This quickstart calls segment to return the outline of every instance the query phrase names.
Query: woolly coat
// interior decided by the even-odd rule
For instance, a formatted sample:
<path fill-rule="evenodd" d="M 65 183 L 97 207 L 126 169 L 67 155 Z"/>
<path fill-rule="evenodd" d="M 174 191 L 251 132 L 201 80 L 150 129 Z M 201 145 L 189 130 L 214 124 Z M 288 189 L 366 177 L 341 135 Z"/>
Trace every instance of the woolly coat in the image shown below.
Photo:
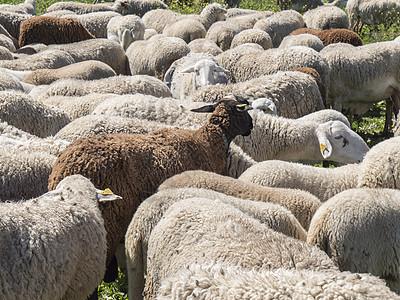
<path fill-rule="evenodd" d="M 112 93 L 118 95 L 132 94 L 139 93 L 152 95 L 156 97 L 171 97 L 171 93 L 166 84 L 162 82 L 162 81 L 151 76 L 145 75 L 126 76 L 120 75 L 122 76 L 114 76 L 95 80 L 65 79 L 61 79 L 52 83 L 40 94 L 39 98 L 44 99 L 53 96 L 84 96 L 93 93 L 98 93 L 107 94 Z"/>
<path fill-rule="evenodd" d="M 0 25 L 2 25 L 11 36 L 17 40 L 18 40 L 19 36 L 20 28 L 22 22 L 29 19 L 29 18 L 33 17 L 32 15 L 24 13 L 23 14 L 19 13 L 12 12 L 2 11 L 0 15 Z"/>
<path fill-rule="evenodd" d="M 348 272 L 319 272 L 307 270 L 289 270 L 281 269 L 274 271 L 266 271 L 244 270 L 240 267 L 221 264 L 204 265 L 194 264 L 181 269 L 175 274 L 163 280 L 157 294 L 157 300 L 167 300 L 173 298 L 186 299 L 200 296 L 205 299 L 214 299 L 223 296 L 236 299 L 255 299 L 259 297 L 266 299 L 333 299 L 337 298 L 350 299 L 400 299 L 397 295 L 388 288 L 383 281 L 374 276 L 367 274 L 355 274 Z"/>
<path fill-rule="evenodd" d="M 199 39 L 196 39 L 188 43 L 188 48 L 189 46 L 191 52 L 200 53 L 204 52 L 212 55 L 215 56 L 222 53 L 223 52 L 214 41 L 213 41 L 203 38 Z"/>
<path fill-rule="evenodd" d="M 241 31 L 233 37 L 231 44 L 231 48 L 233 48 L 241 44 L 250 43 L 255 43 L 261 45 L 265 50 L 268 49 L 273 48 L 272 40 L 268 33 L 264 32 L 263 30 L 250 28 L 250 29 L 243 30 Z"/>
<path fill-rule="evenodd" d="M 239 26 L 231 22 L 225 21 L 219 21 L 214 23 L 213 23 L 209 29 L 207 31 L 205 38 L 209 39 L 215 42 L 221 49 L 221 50 L 225 51 L 231 48 L 231 44 L 234 37 L 234 36 L 240 32 L 240 30 Z"/>
<path fill-rule="evenodd" d="M 0 292 L 0 298 L 5 299 L 84 299 L 90 295 L 101 281 L 105 271 L 106 251 L 106 233 L 98 204 L 97 191 L 87 178 L 73 176 L 65 180 L 53 191 L 34 199 L 23 202 L 11 203 L 1 203 L 0 244 L 0 283 L 2 288 Z"/>
<path fill-rule="evenodd" d="M 53 44 L 61 44 L 72 43 L 95 38 L 83 25 L 81 22 L 71 18 L 61 18 L 41 16 L 35 16 L 21 23 L 19 38 L 19 48 L 29 44 L 42 43 L 46 45 Z"/>
<path fill-rule="evenodd" d="M 222 133 L 225 134 L 228 144 L 238 134 L 249 134 L 252 128 L 251 119 L 247 112 L 237 112 L 233 101 L 222 101 L 211 115 L 208 123 L 196 131 L 180 129 L 165 129 L 146 135 L 110 134 L 95 136 L 85 139 L 80 139 L 69 145 L 66 149 L 58 158 L 49 177 L 49 190 L 54 189 L 57 183 L 66 176 L 78 173 L 90 178 L 95 185 L 102 188 L 108 187 L 124 198 L 117 203 L 105 203 L 101 208 L 107 232 L 108 246 L 108 263 L 115 252 L 116 247 L 123 237 L 130 221 L 140 202 L 155 192 L 159 184 L 167 178 L 186 170 L 199 169 L 220 173 L 224 170 L 227 147 Z"/>
<path fill-rule="evenodd" d="M 52 4 L 47 8 L 46 12 L 50 12 L 60 10 L 69 10 L 74 12 L 78 14 L 85 14 L 94 12 L 105 11 L 113 11 L 119 13 L 123 15 L 128 13 L 128 7 L 127 2 L 123 0 L 116 0 L 112 5 L 106 4 L 92 4 L 76 2 L 71 1 L 63 2 L 57 2 Z"/>
<path fill-rule="evenodd" d="M 307 28 L 302 28 L 294 31 L 289 35 L 295 35 L 307 33 L 312 34 L 316 36 L 323 42 L 324 46 L 335 43 L 346 43 L 350 44 L 354 46 L 362 46 L 362 41 L 359 35 L 353 31 L 347 29 L 341 28 L 336 28 L 324 30 L 319 30 Z"/>
<path fill-rule="evenodd" d="M 85 61 L 76 63 L 61 68 L 55 69 L 42 69 L 36 70 L 29 74 L 24 80 L 25 84 L 26 83 L 37 85 L 48 85 L 57 80 L 63 78 L 71 78 L 83 80 L 92 80 L 110 77 L 116 75 L 115 71 L 108 65 L 100 61 L 94 60 Z"/>
<path fill-rule="evenodd" d="M 309 10 L 303 14 L 303 18 L 305 22 L 307 28 L 310 28 L 320 30 L 324 30 L 334 28 L 340 28 L 349 29 L 349 20 L 345 11 L 338 7 L 334 5 L 324 5 L 313 9 Z"/>
<path fill-rule="evenodd" d="M 34 100 L 28 95 L 23 92 L 10 91 L 0 91 L 0 120 L 16 127 L 22 130 L 40 137 L 47 137 L 55 134 L 63 127 L 71 121 L 70 117 L 66 113 L 59 109 L 45 105 L 39 102 Z"/>
<path fill-rule="evenodd" d="M 268 188 L 233 178 L 209 172 L 197 170 L 198 171 L 187 171 L 169 178 L 160 185 L 158 189 L 160 191 L 172 188 L 199 188 L 213 190 L 230 196 L 262 202 L 269 202 L 278 204 L 287 209 L 296 217 L 305 230 L 307 230 L 311 221 L 312 217 L 319 206 L 321 202 L 309 193 L 302 191 L 297 188 L 292 190 L 284 188 Z"/>
<path fill-rule="evenodd" d="M 293 35 L 289 35 L 283 38 L 283 39 L 278 48 L 282 49 L 283 48 L 289 48 L 295 46 L 304 46 L 309 47 L 313 49 L 318 52 L 322 50 L 324 48 L 324 44 L 322 42 L 317 36 L 310 34 L 305 33 L 303 34 Z"/>
<path fill-rule="evenodd" d="M 318 209 L 312 220 L 308 233 L 307 242 L 311 244 L 316 245 L 327 253 L 340 270 L 353 272 L 368 273 L 382 278 L 393 291 L 400 293 L 399 255 L 400 251 L 400 205 L 399 201 L 400 194 L 399 190 L 380 188 L 376 189 L 366 188 L 359 188 L 344 191 L 331 198 Z"/>
<path fill-rule="evenodd" d="M 178 37 L 182 39 L 187 43 L 189 43 L 194 40 L 201 38 L 205 38 L 207 32 L 202 23 L 197 20 L 189 18 L 178 20 L 177 21 L 169 24 L 164 28 L 162 33 L 167 36 L 174 37 Z"/>
<path fill-rule="evenodd" d="M 187 199 L 195 197 L 201 197 L 209 199 L 218 199 L 224 203 L 237 208 L 243 212 L 261 221 L 262 223 L 275 230 L 296 238 L 302 239 L 303 233 L 303 229 L 296 219 L 286 210 L 277 204 L 257 202 L 249 200 L 240 199 L 210 190 L 191 188 L 184 188 L 174 189 L 160 191 L 145 200 L 138 208 L 128 228 L 125 238 L 125 242 L 129 283 L 129 294 L 132 295 L 141 293 L 144 287 L 144 276 L 146 272 L 147 254 L 149 239 L 153 229 L 158 224 L 169 207 L 183 199 Z"/>
<path fill-rule="evenodd" d="M 244 181 L 258 184 L 262 186 L 271 187 L 293 189 L 298 189 L 309 192 L 323 202 L 327 200 L 340 192 L 357 186 L 358 179 L 358 175 L 360 168 L 360 164 L 351 164 L 334 168 L 323 168 L 276 160 L 269 160 L 260 162 L 243 172 L 239 179 Z"/>
<path fill-rule="evenodd" d="M 170 276 L 185 266 L 194 263 L 207 264 L 222 262 L 242 267 L 247 270 L 275 270 L 281 268 L 300 270 L 304 269 L 313 270 L 336 270 L 332 262 L 324 252 L 299 240 L 292 238 L 270 229 L 254 218 L 248 216 L 239 210 L 215 200 L 200 198 L 183 200 L 171 206 L 151 233 L 147 258 L 147 273 L 144 299 L 153 299 L 155 296 L 162 279 Z"/>
<path fill-rule="evenodd" d="M 145 26 L 141 18 L 135 15 L 127 15 L 125 16 L 116 16 L 110 19 L 106 27 L 106 37 L 116 42 L 121 44 L 125 51 L 131 43 L 137 40 L 144 40 Z M 130 35 L 128 41 L 124 40 L 122 35 L 125 29 L 129 31 Z"/>

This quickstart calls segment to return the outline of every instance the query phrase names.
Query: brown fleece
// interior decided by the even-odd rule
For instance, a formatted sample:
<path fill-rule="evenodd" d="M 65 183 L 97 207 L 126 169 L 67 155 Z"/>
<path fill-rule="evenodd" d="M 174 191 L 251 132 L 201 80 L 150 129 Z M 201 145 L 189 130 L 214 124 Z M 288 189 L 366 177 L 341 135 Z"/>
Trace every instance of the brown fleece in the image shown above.
<path fill-rule="evenodd" d="M 235 105 L 241 102 L 225 101 L 220 102 L 212 114 L 209 122 L 198 130 L 170 129 L 164 129 L 147 135 L 125 134 L 106 134 L 78 140 L 69 145 L 61 154 L 56 161 L 49 177 L 49 190 L 53 190 L 62 179 L 73 174 L 81 174 L 90 179 L 95 186 L 102 189 L 109 188 L 116 194 L 122 196 L 123 200 L 100 204 L 107 233 L 108 252 L 107 263 L 111 260 L 115 252 L 116 247 L 123 238 L 134 213 L 141 202 L 154 193 L 162 182 L 172 176 L 187 170 L 203 170 L 221 174 L 224 168 L 227 152 L 221 129 L 225 132 L 229 142 L 238 134 L 249 134 L 252 127 L 251 117 L 245 112 L 237 112 Z"/>
<path fill-rule="evenodd" d="M 326 100 L 326 90 L 321 78 L 320 74 L 315 69 L 307 67 L 301 67 L 297 68 L 294 68 L 289 71 L 298 71 L 311 75 L 315 80 L 319 89 L 323 102 L 324 106 L 327 107 Z"/>
<path fill-rule="evenodd" d="M 300 28 L 290 33 L 290 35 L 295 35 L 309 33 L 307 34 L 312 34 L 316 36 L 323 42 L 324 46 L 334 43 L 346 43 L 350 44 L 354 46 L 362 46 L 362 41 L 359 35 L 351 30 L 345 29 L 329 29 L 320 31 L 315 29 L 307 28 Z"/>
<path fill-rule="evenodd" d="M 77 42 L 95 38 L 86 28 L 81 22 L 72 18 L 62 18 L 42 16 L 35 16 L 22 22 L 20 27 L 19 42 L 19 47 L 35 43 L 42 43 L 46 45 L 53 44 L 63 44 Z"/>

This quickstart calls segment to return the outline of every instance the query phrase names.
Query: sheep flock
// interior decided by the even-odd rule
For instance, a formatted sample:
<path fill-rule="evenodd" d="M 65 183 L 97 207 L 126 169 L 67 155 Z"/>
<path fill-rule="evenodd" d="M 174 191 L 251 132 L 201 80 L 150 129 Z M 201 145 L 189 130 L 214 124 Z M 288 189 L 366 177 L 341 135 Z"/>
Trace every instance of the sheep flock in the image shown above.
<path fill-rule="evenodd" d="M 379 36 L 382 26 L 399 29 L 400 0 L 268 0 L 269 10 L 248 9 L 246 0 L 226 0 L 198 2 L 180 0 L 50 1 L 45 8 L 34 0 L 17 0 L 0 5 L 0 299 L 92 300 L 103 299 L 103 284 L 126 279 L 117 292 L 125 299 L 400 299 L 400 31 L 390 40 L 372 42 L 361 37 L 366 27 Z M 372 140 L 355 127 L 361 118 L 373 114 L 378 105 L 386 104 L 384 129 Z M 199 13 L 180 13 L 188 8 Z"/>

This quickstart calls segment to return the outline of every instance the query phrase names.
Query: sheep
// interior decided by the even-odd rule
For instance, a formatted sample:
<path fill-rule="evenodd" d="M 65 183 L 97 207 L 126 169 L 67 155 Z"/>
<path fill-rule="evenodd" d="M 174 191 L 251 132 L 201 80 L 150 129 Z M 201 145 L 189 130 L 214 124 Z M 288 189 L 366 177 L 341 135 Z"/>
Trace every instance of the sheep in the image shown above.
<path fill-rule="evenodd" d="M 148 40 L 149 39 L 153 36 L 159 34 L 153 29 L 145 29 L 144 38 L 144 40 Z"/>
<path fill-rule="evenodd" d="M 383 188 L 356 188 L 341 192 L 322 204 L 313 217 L 307 237 L 307 242 L 318 247 L 326 252 L 341 271 L 347 271 L 365 273 L 369 273 L 384 279 L 391 290 L 399 293 L 400 289 L 399 272 L 399 246 L 398 235 L 400 210 L 399 201 L 400 194 L 398 190 Z"/>
<path fill-rule="evenodd" d="M 305 27 L 305 23 L 303 18 L 300 13 L 293 10 L 284 10 L 276 13 L 267 18 L 259 20 L 255 24 L 253 28 L 263 30 L 270 35 L 274 48 L 278 47 L 284 37 L 288 35 L 293 31 L 300 28 Z"/>
<path fill-rule="evenodd" d="M 302 191 L 298 189 L 272 188 L 261 187 L 255 184 L 209 172 L 198 170 L 193 171 L 187 171 L 169 178 L 158 187 L 158 191 L 162 191 L 166 189 L 183 188 L 198 188 L 212 190 L 231 196 L 256 201 L 276 203 L 288 209 L 296 218 L 304 229 L 308 230 L 312 217 L 321 203 L 319 199 L 307 192 Z"/>
<path fill-rule="evenodd" d="M 53 96 L 44 98 L 40 100 L 44 104 L 51 106 L 55 106 L 62 109 L 64 111 L 74 120 L 77 118 L 91 114 L 95 107 L 104 100 L 116 96 L 112 93 L 103 93 L 105 94 L 97 93 L 91 93 L 83 96 Z M 39 97 L 34 97 L 31 92 L 30 94 L 35 100 Z"/>
<path fill-rule="evenodd" d="M 306 28 L 302 28 L 294 31 L 289 35 L 295 35 L 307 33 L 315 35 L 322 41 L 324 46 L 334 43 L 346 43 L 350 44 L 354 46 L 362 46 L 362 41 L 359 35 L 353 31 L 347 29 L 341 28 L 336 28 L 324 30 L 319 30 Z"/>
<path fill-rule="evenodd" d="M 38 197 L 24 202 L 10 203 L 1 203 L 1 231 L 2 237 L 1 254 L 1 291 L 0 297 L 6 299 L 32 299 L 36 298 L 47 299 L 84 299 L 90 295 L 100 282 L 105 271 L 106 247 L 106 233 L 98 203 L 114 201 L 119 201 L 119 196 L 98 190 L 94 186 L 89 180 L 80 175 L 74 175 L 64 179 L 54 190 Z"/>
<path fill-rule="evenodd" d="M 46 137 L 54 134 L 71 121 L 70 117 L 65 113 L 59 109 L 51 108 L 34 100 L 25 93 L 12 90 L 8 90 L 4 91 L 0 91 L 0 120 L 39 137 Z"/>
<path fill-rule="evenodd" d="M 19 42 L 19 48 L 29 44 L 38 43 L 42 43 L 46 45 L 53 44 L 61 44 L 77 42 L 95 38 L 82 24 L 81 22 L 71 18 L 61 18 L 41 16 L 36 16 L 22 22 L 20 27 Z"/>
<path fill-rule="evenodd" d="M 207 31 L 205 38 L 213 41 L 224 51 L 230 48 L 234 36 L 240 32 L 240 28 L 235 24 L 227 21 L 219 21 L 214 23 L 213 23 L 209 29 Z"/>
<path fill-rule="evenodd" d="M 263 31 L 259 29 L 254 29 L 250 28 L 252 29 L 247 29 L 240 32 L 233 37 L 231 44 L 231 48 L 233 48 L 241 44 L 248 43 L 255 43 L 261 45 L 265 50 L 268 49 L 273 48 L 272 41 L 271 37 L 264 31 Z"/>
<path fill-rule="evenodd" d="M 250 49 L 247 47 L 236 47 L 226 51 L 216 57 L 220 65 L 224 68 L 230 71 L 230 75 L 232 82 L 238 82 L 247 80 L 274 73 L 278 71 L 286 71 L 300 67 L 309 67 L 315 69 L 320 75 L 323 83 L 327 87 L 329 78 L 329 65 L 320 53 L 308 47 L 302 46 L 294 46 L 287 49 L 269 49 L 261 51 L 254 48 Z"/>
<path fill-rule="evenodd" d="M 131 221 L 125 236 L 125 242 L 129 283 L 129 295 L 137 292 L 141 293 L 144 286 L 143 275 L 146 271 L 146 266 L 148 243 L 151 233 L 169 207 L 173 204 L 178 202 L 183 199 L 187 199 L 195 197 L 203 197 L 209 199 L 218 199 L 227 204 L 233 205 L 243 211 L 246 205 L 246 201 L 250 205 L 254 205 L 254 208 L 261 207 L 269 204 L 247 200 L 242 201 L 237 198 L 220 193 L 215 191 L 195 188 L 170 188 L 158 192 L 151 196 L 141 203 Z M 286 222 L 283 226 L 287 225 Z"/>
<path fill-rule="evenodd" d="M 74 58 L 68 53 L 64 51 L 56 50 L 46 50 L 36 54 L 30 55 L 23 58 L 11 60 L 4 60 L 0 61 L 0 67 L 18 71 L 35 70 L 45 68 L 53 69 L 56 68 L 60 68 L 71 64 L 75 62 Z"/>
<path fill-rule="evenodd" d="M 174 37 L 178 37 L 182 39 L 187 43 L 189 43 L 194 40 L 201 38 L 205 38 L 207 32 L 202 23 L 194 19 L 189 18 L 187 19 L 182 19 L 170 24 L 166 25 L 163 30 L 163 34 L 167 36 Z"/>
<path fill-rule="evenodd" d="M 5 35 L 4 34 L 0 34 L 0 46 L 5 48 L 9 50 L 11 52 L 16 52 L 16 48 L 14 44 L 12 39 L 11 39 Z"/>
<path fill-rule="evenodd" d="M 325 5 L 323 4 L 325 3 L 321 0 L 277 0 L 277 4 L 280 8 L 282 10 L 287 10 L 292 9 L 300 13 L 304 13 L 308 10 L 313 9 L 317 7 Z"/>
<path fill-rule="evenodd" d="M 46 10 L 47 13 L 60 10 L 69 10 L 78 14 L 85 14 L 94 12 L 105 11 L 111 11 L 119 13 L 123 15 L 128 13 L 129 6 L 126 0 L 116 0 L 112 5 L 102 4 L 91 4 L 76 2 L 69 2 L 71 1 L 63 2 L 57 2 L 50 5 Z"/>
<path fill-rule="evenodd" d="M 5 146 L 12 146 L 14 150 L 27 151 L 41 152 L 45 152 L 53 156 L 58 156 L 66 147 L 69 143 L 67 140 L 59 139 L 53 137 L 41 138 L 27 132 L 21 130 L 12 125 L 10 125 L 6 122 L 0 122 L 0 145 Z"/>
<path fill-rule="evenodd" d="M 196 39 L 188 43 L 188 48 L 189 46 L 191 52 L 200 53 L 208 53 L 214 56 L 215 56 L 222 53 L 223 51 L 218 46 L 215 42 L 208 39 L 202 38 L 198 39 Z"/>
<path fill-rule="evenodd" d="M 49 178 L 49 190 L 53 189 L 60 180 L 70 174 L 79 173 L 89 178 L 98 186 L 107 186 L 124 197 L 117 207 L 109 206 L 101 207 L 107 232 L 108 257 L 107 266 L 114 255 L 116 247 L 123 237 L 133 215 L 141 201 L 154 193 L 159 184 L 167 178 L 186 170 L 199 169 L 220 173 L 224 170 L 229 143 L 238 134 L 249 135 L 252 128 L 252 122 L 248 112 L 248 103 L 235 100 L 223 100 L 214 105 L 204 106 L 196 111 L 212 112 L 207 123 L 197 130 L 179 129 L 165 129 L 146 135 L 122 134 L 105 134 L 77 140 L 69 145 L 57 159 Z M 107 170 L 106 174 L 98 170 Z"/>
<path fill-rule="evenodd" d="M 19 79 L 15 76 L 11 74 L 3 69 L 1 69 L 0 72 L 0 89 L 1 91 L 8 90 L 13 90 L 23 92 L 25 91 L 24 87 Z"/>
<path fill-rule="evenodd" d="M 41 15 L 43 16 L 56 17 L 60 18 L 64 16 L 69 15 L 69 17 L 76 16 L 78 14 L 70 10 L 64 9 L 62 10 L 55 10 L 51 12 L 47 12 Z"/>
<path fill-rule="evenodd" d="M 126 0 L 127 5 L 126 10 L 127 8 L 127 14 L 133 14 L 138 16 L 141 17 L 147 12 L 151 10 L 162 9 L 168 9 L 168 7 L 163 1 L 159 0 Z"/>
<path fill-rule="evenodd" d="M 112 93 L 120 95 L 139 93 L 152 95 L 156 97 L 171 97 L 171 93 L 166 84 L 159 80 L 151 76 L 146 75 L 124 76 L 115 76 L 94 80 L 66 79 L 61 79 L 56 81 L 51 84 L 39 95 L 38 99 L 41 100 L 53 96 L 83 96 L 92 93 Z"/>
<path fill-rule="evenodd" d="M 265 97 L 271 100 L 275 103 L 278 115 L 291 118 L 296 118 L 321 109 L 325 108 L 323 102 L 316 80 L 309 75 L 302 72 L 294 71 L 289 71 L 285 72 L 278 72 L 274 74 L 261 76 L 247 81 L 240 82 L 233 84 L 210 86 L 206 86 L 192 93 L 188 99 L 192 101 L 197 101 L 213 103 L 230 93 L 243 97 L 249 100 Z"/>
<path fill-rule="evenodd" d="M 334 28 L 340 28 L 349 29 L 349 19 L 347 16 L 345 11 L 338 7 L 334 5 L 324 5 L 313 9 L 309 10 L 303 14 L 303 18 L 307 28 L 315 29 L 320 30 L 324 30 Z"/>
<path fill-rule="evenodd" d="M 325 202 L 335 195 L 345 190 L 357 187 L 359 164 L 351 164 L 334 168 L 324 168 L 305 165 L 298 163 L 276 160 L 266 160 L 258 163 L 250 167 L 239 176 L 239 179 L 247 182 L 254 183 L 267 187 L 298 189 L 309 192 L 323 202 Z"/>
<path fill-rule="evenodd" d="M 257 162 L 248 155 L 238 146 L 233 143 L 231 143 L 229 148 L 228 155 L 226 159 L 226 164 L 225 169 L 222 174 L 233 178 L 237 178 L 246 170 L 252 166 L 257 163 Z"/>
<path fill-rule="evenodd" d="M 278 48 L 289 48 L 293 46 L 304 46 L 309 47 L 313 49 L 318 52 L 322 50 L 324 46 L 323 42 L 316 36 L 312 34 L 310 34 L 304 33 L 306 34 L 290 35 L 284 37 Z"/>
<path fill-rule="evenodd" d="M 174 61 L 186 55 L 190 52 L 190 48 L 187 45 L 181 38 L 173 37 L 168 37 L 161 35 L 156 35 L 147 40 L 137 41 L 129 46 L 126 52 L 128 58 L 130 70 L 132 75 L 144 74 L 154 76 L 162 80 L 164 77 L 165 73 Z"/>
<path fill-rule="evenodd" d="M 268 17 L 274 14 L 273 12 L 269 11 L 259 11 L 255 13 L 246 14 L 230 17 L 227 16 L 226 21 L 236 24 L 239 27 L 240 31 L 253 28 L 255 23 L 260 20 Z"/>
<path fill-rule="evenodd" d="M 348 272 L 320 272 L 305 270 L 289 270 L 281 269 L 274 271 L 266 271 L 244 270 L 240 267 L 221 264 L 202 265 L 194 264 L 181 269 L 175 274 L 163 280 L 157 294 L 157 299 L 164 300 L 175 298 L 186 299 L 200 295 L 206 299 L 217 298 L 224 294 L 236 299 L 254 299 L 261 296 L 265 299 L 334 299 L 338 298 L 349 299 L 398 299 L 399 297 L 386 286 L 383 280 L 368 274 L 355 274 Z"/>
<path fill-rule="evenodd" d="M 155 29 L 158 33 L 162 33 L 165 27 L 169 24 L 177 21 L 184 18 L 193 18 L 201 22 L 206 30 L 208 30 L 214 22 L 220 21 L 224 21 L 226 19 L 225 15 L 226 11 L 219 3 L 210 3 L 201 11 L 200 15 L 182 15 L 173 11 L 164 9 L 159 9 L 151 10 L 144 14 L 142 18 L 146 28 L 150 28 Z"/>
<path fill-rule="evenodd" d="M 329 83 L 327 86 L 327 104 L 332 108 L 345 113 L 351 116 L 361 116 L 370 108 L 373 103 L 391 97 L 394 102 L 395 111 L 398 111 L 400 107 L 400 95 L 398 91 L 399 84 L 398 83 L 399 75 L 397 69 L 392 67 L 400 61 L 400 44 L 392 41 L 375 43 L 356 47 L 346 44 L 331 44 L 324 48 L 320 53 L 329 65 Z"/>
<path fill-rule="evenodd" d="M 126 16 L 116 16 L 110 19 L 107 25 L 107 38 L 113 40 L 118 43 L 120 43 L 122 47 L 125 51 L 131 43 L 137 40 L 144 40 L 145 27 L 143 23 L 139 16 L 133 15 L 128 15 Z"/>
<path fill-rule="evenodd" d="M 326 103 L 326 88 L 318 71 L 312 68 L 306 67 L 298 67 L 296 68 L 291 69 L 288 71 L 298 71 L 312 76 L 316 82 L 321 96 L 324 108 L 326 108 L 327 104 Z M 337 112 L 341 115 L 341 116 L 343 120 L 344 115 L 339 112 Z M 346 120 L 348 123 L 347 119 L 346 117 Z"/>
<path fill-rule="evenodd" d="M 252 133 L 249 137 L 243 138 L 237 137 L 234 142 L 244 150 L 249 155 L 258 162 L 271 159 L 290 161 L 307 160 L 317 161 L 326 160 L 334 161 L 344 163 L 354 163 L 362 161 L 369 148 L 362 138 L 343 123 L 339 121 L 329 121 L 322 124 L 314 121 L 291 119 L 265 114 L 263 112 L 254 110 L 252 114 L 254 129 Z"/>
<path fill-rule="evenodd" d="M 172 64 L 166 72 L 164 76 L 164 81 L 170 88 L 173 97 L 179 99 L 185 99 L 196 90 L 205 86 L 220 84 L 228 84 L 228 79 L 225 73 L 227 70 L 219 66 L 216 60 L 212 55 L 203 53 L 194 53 L 190 52 L 189 54 L 173 62 Z"/>
<path fill-rule="evenodd" d="M 357 0 L 347 0 L 346 11 L 349 17 L 349 29 L 360 33 L 364 24 L 371 25 L 390 24 L 396 20 L 398 20 L 398 15 L 400 11 L 400 6 L 398 1 L 384 0 L 374 1 L 366 0 L 361 1 Z"/>
<path fill-rule="evenodd" d="M 360 167 L 357 187 L 362 188 L 385 188 L 400 189 L 400 185 L 398 182 L 399 174 L 400 158 L 398 153 L 398 149 L 400 144 L 400 137 L 396 137 L 387 139 L 375 145 L 371 149 L 366 155 Z"/>
<path fill-rule="evenodd" d="M 36 0 L 26 0 L 22 3 L 16 4 L 1 4 L 0 7 L 0 12 L 6 11 L 19 13 L 22 14 L 36 15 Z"/>
<path fill-rule="evenodd" d="M 116 75 L 115 71 L 108 65 L 100 61 L 92 60 L 88 60 L 68 65 L 62 68 L 54 69 L 42 69 L 36 70 L 30 73 L 23 81 L 26 83 L 37 85 L 48 85 L 57 80 L 63 78 L 73 78 L 83 80 L 92 80 L 110 77 Z"/>
<path fill-rule="evenodd" d="M 34 16 L 27 14 L 23 14 L 11 12 L 3 11 L 0 15 L 0 24 L 8 33 L 9 34 L 18 41 L 20 29 L 20 26 L 22 22 Z"/>
<path fill-rule="evenodd" d="M 98 60 L 103 62 L 107 64 L 112 67 L 117 74 L 130 75 L 128 63 L 128 59 L 123 48 L 119 44 L 107 39 L 97 38 L 74 43 L 55 45 L 50 45 L 45 49 L 55 49 L 64 51 L 70 54 L 76 62 L 79 62 L 87 60 Z"/>
<path fill-rule="evenodd" d="M 196 263 L 206 264 L 220 262 L 242 267 L 246 270 L 275 270 L 280 268 L 301 270 L 305 269 L 318 271 L 331 270 L 337 270 L 332 262 L 324 252 L 299 240 L 291 238 L 264 225 L 258 220 L 245 214 L 241 211 L 219 201 L 202 198 L 192 198 L 180 201 L 171 206 L 151 232 L 147 256 L 147 273 L 145 287 L 143 294 L 145 299 L 153 299 L 162 279 L 174 274 L 184 266 L 189 264 Z M 132 278 L 127 276 L 130 283 Z"/>
<path fill-rule="evenodd" d="M 262 11 L 250 9 L 238 8 L 228 8 L 226 14 L 226 18 L 231 18 L 239 16 L 257 14 L 262 14 L 266 16 L 264 17 L 267 17 L 273 14 L 274 14 L 274 12 L 268 11 Z"/>
<path fill-rule="evenodd" d="M 123 16 L 117 12 L 109 11 L 100 11 L 98 12 L 93 12 L 85 14 L 71 14 L 63 15 L 62 18 L 72 18 L 77 20 L 81 22 L 87 29 L 91 34 L 97 38 L 107 38 L 107 26 L 109 21 L 113 18 L 117 16 Z"/>
<path fill-rule="evenodd" d="M 351 129 L 351 125 L 346 116 L 342 114 L 342 113 L 332 109 L 323 109 L 325 110 L 320 110 L 306 115 L 302 117 L 298 118 L 298 120 L 309 120 L 314 121 L 320 123 L 322 123 L 335 120 L 340 121 L 346 125 L 347 127 Z"/>
<path fill-rule="evenodd" d="M 5 47 L 1 46 L 0 47 L 0 60 L 12 60 L 14 59 L 13 55 L 10 50 Z"/>
<path fill-rule="evenodd" d="M 0 202 L 11 201 L 15 201 L 37 197 L 48 191 L 47 187 L 48 177 L 51 173 L 52 167 L 57 157 L 44 152 L 31 151 L 33 149 L 21 150 L 12 145 L 7 139 L 0 135 L 0 187 Z"/>
<path fill-rule="evenodd" d="M 16 51 L 16 50 L 14 51 L 14 49 L 18 48 L 18 40 L 12 36 L 10 34 L 4 27 L 4 26 L 0 24 L 0 33 L 2 37 L 3 41 L 2 40 L 3 45 L 5 43 L 9 44 L 10 40 L 15 48 L 12 48 L 6 47 L 9 48 L 11 52 L 17 52 Z M 6 40 L 7 39 L 9 40 Z"/>
<path fill-rule="evenodd" d="M 80 138 L 87 138 L 96 135 L 112 133 L 142 134 L 145 134 L 166 128 L 173 128 L 165 124 L 152 121 L 143 120 L 132 118 L 117 116 L 95 115 L 88 115 L 76 119 L 61 129 L 55 134 L 54 138 L 72 142 Z"/>

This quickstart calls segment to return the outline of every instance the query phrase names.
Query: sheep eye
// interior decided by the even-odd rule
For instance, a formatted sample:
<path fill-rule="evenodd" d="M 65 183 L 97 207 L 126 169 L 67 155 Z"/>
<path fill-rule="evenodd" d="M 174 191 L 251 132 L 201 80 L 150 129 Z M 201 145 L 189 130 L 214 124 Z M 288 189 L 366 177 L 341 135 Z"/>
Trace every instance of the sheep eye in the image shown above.
<path fill-rule="evenodd" d="M 345 147 L 348 143 L 349 145 L 349 141 L 345 138 L 343 136 L 339 135 L 340 136 L 336 136 L 335 139 L 341 139 L 342 137 L 343 141 L 343 146 L 341 147 Z"/>

